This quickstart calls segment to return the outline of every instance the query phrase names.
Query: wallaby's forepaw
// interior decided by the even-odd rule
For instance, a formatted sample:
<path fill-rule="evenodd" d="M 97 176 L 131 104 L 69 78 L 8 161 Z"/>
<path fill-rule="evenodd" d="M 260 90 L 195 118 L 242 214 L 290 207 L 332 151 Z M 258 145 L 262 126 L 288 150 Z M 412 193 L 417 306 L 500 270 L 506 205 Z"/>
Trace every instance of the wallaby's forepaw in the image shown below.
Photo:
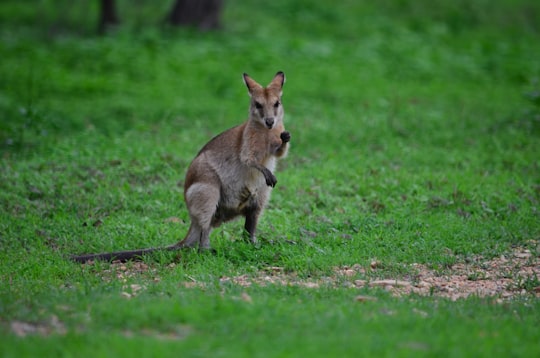
<path fill-rule="evenodd" d="M 283 143 L 286 143 L 290 141 L 291 137 L 290 133 L 287 131 L 285 131 L 280 134 L 280 137 Z"/>
<path fill-rule="evenodd" d="M 277 184 L 277 180 L 273 173 L 269 170 L 266 167 L 263 173 L 267 185 L 273 187 Z"/>

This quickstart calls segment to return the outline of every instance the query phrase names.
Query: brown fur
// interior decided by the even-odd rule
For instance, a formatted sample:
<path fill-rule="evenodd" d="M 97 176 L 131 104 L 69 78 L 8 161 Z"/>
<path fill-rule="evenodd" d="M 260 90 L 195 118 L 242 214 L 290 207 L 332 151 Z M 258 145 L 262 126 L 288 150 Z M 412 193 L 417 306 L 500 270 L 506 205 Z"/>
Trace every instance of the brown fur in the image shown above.
<path fill-rule="evenodd" d="M 273 173 L 277 159 L 286 156 L 289 146 L 290 134 L 285 131 L 283 123 L 283 108 L 281 104 L 282 87 L 285 81 L 285 75 L 279 71 L 267 87 L 262 87 L 245 73 L 243 77 L 251 98 L 249 120 L 218 135 L 204 146 L 193 160 L 186 174 L 184 189 L 184 196 L 191 219 L 190 227 L 184 240 L 163 249 L 174 250 L 186 247 L 197 247 L 201 250 L 210 248 L 209 236 L 212 228 L 240 216 L 245 216 L 245 230 L 251 241 L 256 244 L 255 233 L 258 219 L 269 199 L 272 187 L 276 185 L 277 181 Z M 109 260 L 114 259 L 129 260 L 159 249 L 160 248 L 77 256 L 72 257 L 75 261 L 82 262 L 93 259 Z"/>

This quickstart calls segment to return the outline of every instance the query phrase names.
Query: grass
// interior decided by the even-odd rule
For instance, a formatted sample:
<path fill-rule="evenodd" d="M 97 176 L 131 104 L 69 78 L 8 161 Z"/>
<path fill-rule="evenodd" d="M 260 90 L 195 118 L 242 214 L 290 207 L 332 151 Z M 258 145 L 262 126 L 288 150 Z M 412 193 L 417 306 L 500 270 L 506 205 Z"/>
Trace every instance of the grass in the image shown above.
<path fill-rule="evenodd" d="M 123 25 L 109 36 L 96 37 L 96 2 L 3 2 L 0 6 L 0 245 L 0 351 L 3 356 L 114 356 L 119 354 L 213 356 L 362 356 L 489 356 L 493 354 L 537 356 L 539 300 L 533 296 L 538 277 L 516 277 L 516 286 L 531 294 L 497 305 L 490 299 L 471 298 L 454 302 L 435 297 L 395 297 L 375 289 L 282 287 L 278 285 L 242 287 L 223 280 L 234 275 L 253 275 L 272 266 L 303 279 L 326 277 L 338 266 L 381 262 L 380 275 L 392 278 L 410 274 L 407 264 L 420 263 L 443 268 L 473 255 L 496 257 L 516 246 L 530 247 L 535 257 L 539 239 L 540 131 L 538 94 L 540 74 L 539 5 L 528 1 L 464 2 L 447 3 L 384 1 L 375 4 L 347 1 L 337 5 L 322 1 L 277 1 L 268 3 L 227 1 L 222 31 L 206 33 L 167 28 L 159 24 L 170 4 L 141 1 L 136 8 L 120 1 Z M 181 240 L 187 229 L 188 215 L 182 196 L 183 175 L 198 149 L 214 135 L 246 119 L 248 100 L 240 75 L 245 71 L 264 84 L 280 69 L 287 74 L 283 100 L 292 148 L 276 175 L 279 182 L 259 226 L 260 250 L 241 241 L 241 222 L 232 222 L 211 233 L 217 256 L 184 252 L 180 260 L 166 253 L 146 259 L 149 269 L 118 279 L 118 267 L 105 263 L 85 267 L 66 260 L 69 254 L 157 246 Z M 31 332 L 23 338 L 14 333 L 13 322 L 27 323 Z M 378 298 L 372 302 L 355 302 L 360 293 Z M 185 287 L 184 282 L 199 282 L 203 286 Z"/>

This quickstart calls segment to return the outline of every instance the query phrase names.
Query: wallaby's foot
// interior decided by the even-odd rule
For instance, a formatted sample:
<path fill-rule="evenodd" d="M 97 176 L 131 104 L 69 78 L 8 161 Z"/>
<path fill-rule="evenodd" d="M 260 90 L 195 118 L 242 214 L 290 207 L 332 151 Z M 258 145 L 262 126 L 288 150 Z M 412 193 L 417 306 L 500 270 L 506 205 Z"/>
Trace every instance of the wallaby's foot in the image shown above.
<path fill-rule="evenodd" d="M 262 246 L 260 242 L 260 241 L 255 238 L 251 238 L 250 241 L 252 245 L 255 249 L 260 249 Z"/>
<path fill-rule="evenodd" d="M 257 238 L 251 233 L 249 231 L 245 230 L 244 229 L 243 235 L 244 241 L 248 241 L 253 244 L 256 245 L 258 242 Z"/>
<path fill-rule="evenodd" d="M 287 131 L 285 131 L 280 134 L 280 137 L 283 143 L 286 143 L 290 141 L 291 137 L 290 133 Z"/>
<path fill-rule="evenodd" d="M 246 231 L 244 231 L 244 233 L 243 238 L 244 236 L 244 241 L 248 242 L 252 244 L 254 248 L 258 249 L 261 248 L 261 245 L 259 241 L 256 237 L 255 235 L 250 234 L 250 232 Z"/>
<path fill-rule="evenodd" d="M 200 255 L 201 254 L 204 254 L 217 255 L 217 250 L 213 248 L 209 247 L 199 247 L 198 251 Z"/>

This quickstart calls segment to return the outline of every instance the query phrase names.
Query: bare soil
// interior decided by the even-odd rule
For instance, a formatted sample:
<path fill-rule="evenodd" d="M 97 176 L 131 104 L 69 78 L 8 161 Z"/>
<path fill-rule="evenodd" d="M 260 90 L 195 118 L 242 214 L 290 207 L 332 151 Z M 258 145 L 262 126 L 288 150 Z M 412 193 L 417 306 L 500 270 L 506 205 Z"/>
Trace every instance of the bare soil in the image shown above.
<path fill-rule="evenodd" d="M 517 247 L 507 254 L 489 259 L 479 256 L 474 256 L 443 269 L 435 269 L 423 264 L 414 263 L 406 266 L 400 271 L 409 273 L 395 277 L 388 277 L 388 272 L 382 269 L 382 263 L 374 260 L 367 267 L 359 264 L 335 267 L 331 275 L 317 278 L 302 278 L 293 272 L 287 272 L 281 267 L 268 267 L 258 272 L 233 276 L 222 276 L 219 281 L 223 284 L 230 284 L 246 287 L 254 285 L 295 285 L 310 288 L 328 287 L 373 288 L 383 289 L 398 297 L 414 294 L 425 296 L 443 297 L 453 300 L 466 298 L 470 296 L 493 297 L 502 301 L 522 296 L 533 297 L 540 297 L 540 258 L 538 252 L 539 242 L 529 243 L 528 248 Z M 149 275 L 157 282 L 161 279 L 150 266 L 142 262 L 114 263 L 106 270 L 96 273 L 106 280 L 118 279 L 127 282 L 122 296 L 130 298 L 145 290 L 146 286 L 127 284 L 129 278 L 142 274 Z M 192 278 L 178 284 L 184 287 L 204 287 L 207 283 Z M 172 263 L 169 267 L 173 268 L 177 264 Z"/>
<path fill-rule="evenodd" d="M 367 268 L 359 264 L 349 266 L 335 267 L 333 275 L 314 280 L 299 279 L 295 274 L 287 273 L 280 267 L 270 267 L 257 275 L 242 275 L 231 277 L 222 277 L 221 282 L 231 282 L 241 286 L 277 284 L 284 285 L 298 285 L 315 288 L 323 286 L 340 286 L 362 288 L 366 287 L 381 288 L 388 291 L 395 296 L 403 296 L 413 294 L 443 297 L 454 300 L 475 296 L 482 297 L 493 297 L 501 301 L 522 296 L 540 297 L 540 258 L 529 249 L 518 247 L 509 253 L 492 259 L 486 259 L 481 256 L 476 256 L 466 262 L 458 263 L 442 270 L 433 269 L 423 264 L 411 264 L 408 268 L 411 273 L 407 277 L 391 278 L 377 278 L 377 272 L 381 264 L 374 260 Z M 186 282 L 185 286 L 196 286 L 198 282 Z M 363 296 L 358 296 L 361 301 Z"/>
<path fill-rule="evenodd" d="M 219 281 L 224 285 L 237 285 L 241 287 L 275 285 L 294 285 L 308 288 L 337 287 L 384 289 L 397 297 L 412 295 L 443 297 L 454 301 L 472 296 L 493 298 L 500 303 L 516 298 L 540 298 L 540 241 L 529 242 L 528 248 L 518 247 L 506 254 L 495 258 L 487 259 L 481 256 L 473 257 L 443 269 L 434 269 L 422 264 L 410 264 L 403 270 L 409 274 L 398 277 L 388 278 L 388 272 L 382 269 L 382 263 L 374 260 L 367 266 L 357 265 L 335 267 L 331 275 L 314 279 L 300 278 L 296 273 L 287 272 L 281 267 L 268 267 L 254 274 L 245 274 L 233 276 L 222 276 Z M 161 281 L 156 268 L 143 262 L 134 262 L 126 263 L 114 262 L 104 270 L 98 270 L 91 261 L 86 264 L 94 269 L 96 274 L 106 281 L 118 280 L 125 283 L 121 293 L 122 297 L 129 299 L 146 290 L 150 282 L 145 285 L 131 283 L 133 278 L 144 276 L 155 282 Z M 12 332 L 19 337 L 30 335 L 48 336 L 52 334 L 65 335 L 67 330 L 54 314 L 48 322 L 37 323 L 33 322 L 14 321 L 9 323 Z M 138 333 L 164 339 L 181 339 L 189 333 L 189 327 L 180 327 L 173 332 L 138 332 Z M 190 277 L 187 281 L 179 282 L 179 286 L 189 288 L 204 287 L 208 284 Z M 367 301 L 378 300 L 375 296 L 364 295 L 360 293 L 354 298 L 358 301 Z M 251 297 L 245 292 L 238 299 L 251 303 Z M 133 336 L 133 332 L 125 331 L 126 337 Z M 169 268 L 174 269 L 176 263 L 170 263 Z"/>

